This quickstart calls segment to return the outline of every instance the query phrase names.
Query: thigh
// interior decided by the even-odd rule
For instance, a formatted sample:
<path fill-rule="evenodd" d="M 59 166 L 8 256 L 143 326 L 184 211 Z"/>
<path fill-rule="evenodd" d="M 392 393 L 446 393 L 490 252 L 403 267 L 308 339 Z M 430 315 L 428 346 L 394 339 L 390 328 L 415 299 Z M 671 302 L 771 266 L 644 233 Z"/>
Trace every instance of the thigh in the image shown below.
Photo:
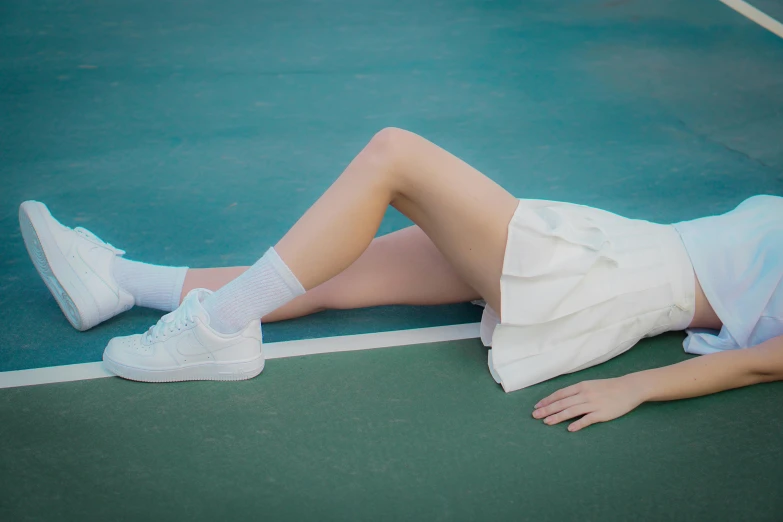
<path fill-rule="evenodd" d="M 325 283 L 311 290 L 312 297 L 325 308 L 346 309 L 395 304 L 420 305 L 432 305 L 464 302 L 479 298 L 478 292 L 465 282 L 424 232 L 417 225 L 374 239 L 365 251 L 349 268 Z"/>
<path fill-rule="evenodd" d="M 480 294 L 501 315 L 500 284 L 506 247 L 508 226 L 520 201 L 496 183 L 465 162 L 428 141 L 411 133 L 406 133 L 398 139 L 403 142 L 396 177 L 399 181 L 398 195 L 391 204 L 419 225 L 463 280 Z"/>

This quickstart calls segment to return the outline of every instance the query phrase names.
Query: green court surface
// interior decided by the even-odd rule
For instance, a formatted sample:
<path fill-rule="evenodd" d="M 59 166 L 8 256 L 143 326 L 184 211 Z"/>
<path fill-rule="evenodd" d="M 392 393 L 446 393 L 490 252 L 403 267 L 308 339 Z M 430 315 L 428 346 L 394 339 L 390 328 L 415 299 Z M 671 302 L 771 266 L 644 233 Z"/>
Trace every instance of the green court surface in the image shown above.
<path fill-rule="evenodd" d="M 498 521 L 627 520 L 780 520 L 783 447 L 782 382 L 689 401 L 646 405 L 619 420 L 570 434 L 563 426 L 547 427 L 530 417 L 532 405 L 545 394 L 583 378 L 605 377 L 683 360 L 678 333 L 648 341 L 603 366 L 507 395 L 488 376 L 485 350 L 477 340 L 269 361 L 261 377 L 241 383 L 186 383 L 167 386 L 153 386 L 114 379 L 0 390 L 0 492 L 0 519 L 5 520 L 397 520 L 494 520 Z"/>
<path fill-rule="evenodd" d="M 495 520 L 708 521 L 783 520 L 783 383 L 763 385 L 693 400 L 643 406 L 624 418 L 575 434 L 531 419 L 532 405 L 555 389 L 584 379 L 607 377 L 684 360 L 680 333 L 649 340 L 607 364 L 506 395 L 487 372 L 486 350 L 476 339 L 269 360 L 262 376 L 249 382 L 146 385 L 110 378 L 3 389 L 10 372 L 98 362 L 109 338 L 143 331 L 161 316 L 157 311 L 134 309 L 83 334 L 71 329 L 27 258 L 17 221 L 18 204 L 27 199 L 43 200 L 66 225 L 86 227 L 139 261 L 198 267 L 250 264 L 287 230 L 379 128 L 399 126 L 423 135 L 477 167 L 518 196 L 589 204 L 636 218 L 672 222 L 727 211 L 752 194 L 783 194 L 783 39 L 715 0 L 499 0 L 188 0 L 7 0 L 0 3 L 0 311 L 5 326 L 0 332 L 0 520 Z M 332 338 L 337 346 L 349 335 L 476 323 L 481 310 L 469 304 L 439 307 L 394 307 L 320 314 L 300 320 L 263 326 L 266 342 Z M 752 4 L 781 20 L 783 2 L 760 0 Z M 392 210 L 382 224 L 381 234 L 409 224 Z"/>

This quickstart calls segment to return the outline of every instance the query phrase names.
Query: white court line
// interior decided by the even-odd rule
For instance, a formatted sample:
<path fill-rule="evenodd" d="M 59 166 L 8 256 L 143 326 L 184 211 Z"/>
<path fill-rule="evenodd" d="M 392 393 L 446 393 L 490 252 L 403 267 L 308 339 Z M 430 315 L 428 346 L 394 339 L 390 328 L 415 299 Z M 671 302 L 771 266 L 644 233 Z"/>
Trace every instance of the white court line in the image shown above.
<path fill-rule="evenodd" d="M 754 22 L 780 37 L 783 38 L 783 24 L 749 4 L 742 0 L 719 0 L 723 3 Z"/>
<path fill-rule="evenodd" d="M 264 344 L 265 359 L 272 359 L 329 353 L 353 351 L 468 339 L 479 338 L 479 323 L 465 324 L 355 335 L 328 337 Z M 115 376 L 103 368 L 102 362 L 96 362 L 3 372 L 0 372 L 0 388 L 6 388 L 104 378 Z"/>

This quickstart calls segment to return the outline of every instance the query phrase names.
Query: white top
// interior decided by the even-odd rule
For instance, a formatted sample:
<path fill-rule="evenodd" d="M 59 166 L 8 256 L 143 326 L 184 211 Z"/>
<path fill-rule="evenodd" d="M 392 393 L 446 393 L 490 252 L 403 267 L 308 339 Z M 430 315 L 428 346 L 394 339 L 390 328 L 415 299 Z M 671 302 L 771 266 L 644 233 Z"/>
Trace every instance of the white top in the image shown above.
<path fill-rule="evenodd" d="M 686 352 L 694 354 L 705 354 L 754 346 L 774 337 L 783 335 L 783 197 L 769 196 L 756 196 L 746 200 L 735 209 L 725 214 L 674 224 L 683 240 L 705 294 L 723 325 L 722 330 L 690 329 L 683 344 Z"/>

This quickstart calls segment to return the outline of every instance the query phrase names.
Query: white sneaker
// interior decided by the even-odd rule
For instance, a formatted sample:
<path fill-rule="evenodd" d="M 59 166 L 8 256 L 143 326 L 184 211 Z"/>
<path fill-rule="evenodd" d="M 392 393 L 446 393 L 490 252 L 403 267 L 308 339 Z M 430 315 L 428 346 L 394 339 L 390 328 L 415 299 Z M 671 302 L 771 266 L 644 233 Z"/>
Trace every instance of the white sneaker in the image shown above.
<path fill-rule="evenodd" d="M 36 201 L 27 201 L 21 204 L 19 212 L 20 227 L 27 250 L 34 265 L 70 323 L 78 330 L 84 331 L 134 306 L 134 297 L 118 285 L 113 275 L 113 267 L 115 259 L 125 253 L 100 240 L 90 232 L 80 227 L 73 229 L 64 226 L 53 218 L 44 204 Z"/>
<path fill-rule="evenodd" d="M 166 315 L 144 334 L 113 338 L 104 351 L 103 360 L 106 368 L 120 377 L 143 382 L 166 382 L 196 380 L 217 380 L 230 381 L 250 379 L 261 373 L 265 362 L 262 352 L 262 335 L 259 319 L 250 323 L 239 333 L 228 335 L 218 333 L 209 327 L 209 316 L 200 302 L 212 292 L 204 289 L 193 289 L 185 298 L 178 309 Z"/>

